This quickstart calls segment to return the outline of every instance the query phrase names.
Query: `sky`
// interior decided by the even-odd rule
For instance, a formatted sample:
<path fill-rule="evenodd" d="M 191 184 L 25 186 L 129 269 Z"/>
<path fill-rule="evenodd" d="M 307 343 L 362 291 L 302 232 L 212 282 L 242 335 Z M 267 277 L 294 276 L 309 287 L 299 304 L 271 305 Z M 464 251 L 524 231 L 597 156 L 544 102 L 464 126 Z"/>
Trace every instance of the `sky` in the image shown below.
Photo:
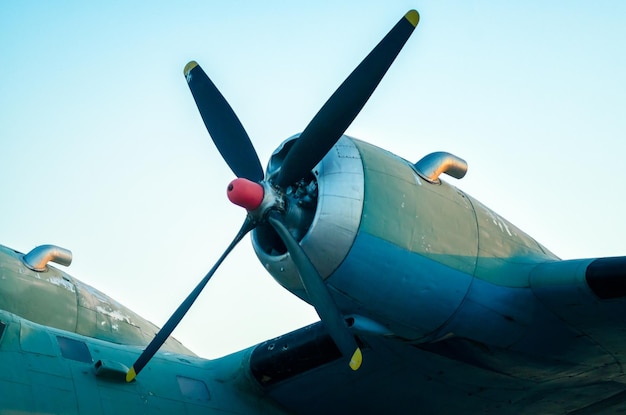
<path fill-rule="evenodd" d="M 433 151 L 450 151 L 470 164 L 466 178 L 446 180 L 498 212 L 564 259 L 626 255 L 625 185 L 626 181 L 626 3 L 619 1 L 394 1 L 269 1 L 257 2 L 143 1 L 77 2 L 2 1 L 0 9 L 0 243 L 23 252 L 49 242 L 73 250 L 74 261 L 67 271 L 73 276 L 97 288 L 161 326 L 227 247 L 243 221 L 244 212 L 226 199 L 225 188 L 234 177 L 211 142 L 182 75 L 187 61 L 197 60 L 231 104 L 250 136 L 264 166 L 279 143 L 303 129 L 330 95 L 388 31 L 411 7 L 419 10 L 422 20 L 389 72 L 347 133 L 414 161 Z M 315 311 L 278 285 L 260 265 L 247 237 L 226 260 L 173 335 L 202 357 L 215 358 L 317 321 Z"/>

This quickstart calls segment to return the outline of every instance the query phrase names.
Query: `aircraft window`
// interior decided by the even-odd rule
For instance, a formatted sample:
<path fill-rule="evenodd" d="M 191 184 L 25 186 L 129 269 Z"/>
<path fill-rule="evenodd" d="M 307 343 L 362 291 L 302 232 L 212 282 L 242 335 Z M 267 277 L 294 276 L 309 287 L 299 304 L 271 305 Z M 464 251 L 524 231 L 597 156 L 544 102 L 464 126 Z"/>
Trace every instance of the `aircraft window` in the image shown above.
<path fill-rule="evenodd" d="M 84 342 L 73 339 L 60 336 L 57 336 L 57 340 L 60 347 L 62 356 L 68 359 L 88 363 L 92 363 L 92 359 L 91 355 L 87 346 Z"/>
<path fill-rule="evenodd" d="M 50 336 L 48 332 L 26 321 L 22 321 L 20 329 L 20 346 L 23 351 L 30 353 L 35 353 L 48 356 L 58 356 L 58 351 L 54 345 L 52 337 Z"/>
<path fill-rule="evenodd" d="M 206 385 L 203 381 L 195 379 L 182 376 L 177 376 L 177 379 L 182 395 L 192 400 L 206 402 L 210 401 L 210 395 L 208 389 Z"/>

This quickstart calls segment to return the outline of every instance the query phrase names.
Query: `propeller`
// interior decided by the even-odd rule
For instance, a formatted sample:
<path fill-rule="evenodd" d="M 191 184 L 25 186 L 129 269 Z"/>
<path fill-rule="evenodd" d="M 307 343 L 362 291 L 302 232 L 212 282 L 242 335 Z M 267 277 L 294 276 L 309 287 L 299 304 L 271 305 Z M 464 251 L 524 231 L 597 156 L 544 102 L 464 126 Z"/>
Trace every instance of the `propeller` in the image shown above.
<path fill-rule="evenodd" d="M 185 315 L 202 291 L 210 279 L 226 257 L 248 232 L 254 229 L 254 223 L 247 217 L 240 230 L 222 255 L 210 270 L 172 315 L 156 335 L 126 374 L 126 381 L 131 382 L 160 348 L 170 335 Z"/>
<path fill-rule="evenodd" d="M 316 311 L 343 356 L 350 356 L 349 366 L 355 371 L 360 367 L 362 360 L 362 353 L 353 336 L 347 329 L 346 323 L 331 296 L 326 285 L 316 269 L 302 248 L 291 234 L 283 222 L 281 216 L 274 210 L 268 217 L 268 221 L 280 236 L 299 272 L 301 280 L 311 302 L 315 307 Z"/>
<path fill-rule="evenodd" d="M 276 183 L 280 187 L 285 187 L 306 175 L 326 154 L 339 139 L 361 110 L 381 80 L 412 33 L 419 21 L 419 15 L 415 10 L 411 10 L 399 21 L 339 87 L 319 111 L 302 133 L 287 155 L 282 165 Z"/>
<path fill-rule="evenodd" d="M 226 100 L 203 70 L 195 61 L 191 61 L 184 67 L 184 74 L 201 116 L 208 131 L 218 150 L 233 172 L 238 177 L 242 177 L 257 182 L 263 179 L 264 175 L 258 156 L 242 124 Z"/>
<path fill-rule="evenodd" d="M 310 301 L 343 356 L 350 358 L 349 366 L 355 371 L 361 366 L 362 355 L 355 339 L 349 330 L 323 279 L 285 223 L 285 206 L 288 202 L 284 189 L 306 176 L 322 159 L 339 139 L 361 110 L 408 39 L 419 21 L 419 14 L 412 9 L 402 18 L 338 88 L 315 116 L 290 149 L 273 183 L 262 180 L 264 176 L 258 156 L 243 126 L 228 103 L 199 65 L 193 60 L 185 66 L 184 73 L 190 89 L 206 127 L 218 150 L 237 178 L 228 185 L 228 197 L 232 202 L 245 208 L 248 212 L 245 222 L 229 246 L 211 269 L 174 313 L 139 357 L 128 372 L 126 378 L 128 382 L 132 381 L 160 348 L 192 305 L 222 262 L 243 237 L 260 224 L 268 223 L 281 239 L 295 264 Z"/>

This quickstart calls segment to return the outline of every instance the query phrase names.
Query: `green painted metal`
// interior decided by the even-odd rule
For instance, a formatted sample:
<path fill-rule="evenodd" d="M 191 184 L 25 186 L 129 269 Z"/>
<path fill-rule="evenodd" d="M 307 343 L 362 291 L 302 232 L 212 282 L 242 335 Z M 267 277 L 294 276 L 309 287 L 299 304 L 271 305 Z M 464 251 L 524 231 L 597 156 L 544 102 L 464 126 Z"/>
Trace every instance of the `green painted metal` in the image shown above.
<path fill-rule="evenodd" d="M 494 284 L 515 287 L 529 287 L 528 277 L 530 270 L 539 263 L 559 259 L 521 230 L 470 196 L 443 181 L 439 183 L 430 183 L 419 177 L 412 164 L 393 154 L 362 141 L 355 140 L 364 164 L 365 200 L 360 232 L 365 232 L 405 249 Z"/>
<path fill-rule="evenodd" d="M 36 272 L 26 267 L 21 260 L 22 254 L 0 245 L 0 310 L 8 310 L 28 320 L 48 326 L 119 344 L 146 346 L 158 330 L 157 327 L 111 298 L 90 286 L 51 266 L 45 272 Z M 164 346 L 164 350 L 184 354 L 194 354 L 171 337 Z"/>
<path fill-rule="evenodd" d="M 358 140 L 354 140 L 363 158 L 365 187 L 365 202 L 360 232 L 365 232 L 390 242 L 399 247 L 419 254 L 469 274 L 474 272 L 478 248 L 478 239 L 476 223 L 472 205 L 462 192 L 446 184 L 431 184 L 420 178 L 408 162 L 386 151 Z"/>
<path fill-rule="evenodd" d="M 115 344 L 40 325 L 0 310 L 0 319 L 6 326 L 0 342 L 0 412 L 4 414 L 33 413 L 58 414 L 165 414 L 208 414 L 212 413 L 243 414 L 257 413 L 280 414 L 286 413 L 263 396 L 248 370 L 243 370 L 249 359 L 250 351 L 240 352 L 221 359 L 210 361 L 191 356 L 167 353 L 158 353 L 142 378 L 129 384 L 122 378 L 118 379 L 97 375 L 95 363 L 101 360 L 120 366 L 131 363 L 140 354 L 141 348 Z M 67 340 L 86 347 L 91 357 L 89 361 L 66 357 L 60 346 L 59 338 Z"/>
<path fill-rule="evenodd" d="M 476 214 L 479 231 L 479 236 L 478 240 L 479 250 L 476 270 L 474 275 L 479 278 L 498 285 L 513 287 L 529 287 L 529 273 L 537 264 L 550 261 L 558 260 L 557 257 L 520 229 L 476 200 L 468 196 L 472 202 Z"/>
<path fill-rule="evenodd" d="M 378 394 L 392 400 L 392 408 L 409 413 L 418 400 L 424 413 L 471 411 L 501 413 L 555 413 L 567 401 L 571 410 L 588 408 L 618 408 L 626 378 L 622 371 L 626 333 L 623 329 L 624 300 L 599 301 L 588 288 L 584 277 L 590 260 L 561 261 L 532 238 L 471 197 L 445 182 L 434 184 L 423 181 L 407 161 L 375 147 L 355 140 L 363 161 L 365 193 L 359 237 L 350 255 L 356 255 L 365 267 L 373 264 L 367 255 L 384 244 L 390 258 L 403 258 L 395 253 L 413 253 L 445 265 L 445 270 L 459 271 L 468 278 L 467 286 L 449 285 L 460 292 L 457 301 L 436 297 L 430 288 L 429 297 L 402 310 L 393 298 L 385 309 L 386 324 L 399 316 L 423 315 L 432 324 L 438 307 L 445 307 L 441 333 L 436 342 L 410 346 L 399 340 L 364 336 L 364 366 L 354 376 L 326 360 L 303 373 L 293 374 L 289 371 L 310 354 L 281 356 L 280 350 L 289 350 L 290 344 L 272 340 L 266 347 L 281 345 L 274 357 L 277 369 L 283 377 L 275 386 L 265 388 L 250 374 L 252 348 L 212 361 L 198 358 L 170 339 L 166 344 L 173 353 L 158 352 L 139 378 L 129 384 L 124 381 L 125 370 L 135 361 L 157 328 L 104 294 L 53 267 L 38 273 L 23 266 L 20 253 L 0 245 L 0 413 L 116 414 L 123 413 L 153 414 L 172 413 L 285 414 L 284 405 L 300 413 L 348 412 L 358 408 L 365 412 L 377 408 Z M 399 260 L 383 272 L 372 276 L 371 268 L 345 274 L 347 281 L 359 274 L 360 280 L 417 268 Z M 369 294 L 372 301 L 359 302 L 362 312 L 380 300 L 383 284 L 373 291 L 374 284 L 354 284 L 344 291 L 354 296 L 356 286 Z M 305 346 L 317 347 L 316 339 L 303 339 Z M 431 276 L 436 283 L 443 275 L 435 272 Z M 366 243 L 378 237 L 379 245 Z M 508 333 L 509 341 L 498 343 Z"/>

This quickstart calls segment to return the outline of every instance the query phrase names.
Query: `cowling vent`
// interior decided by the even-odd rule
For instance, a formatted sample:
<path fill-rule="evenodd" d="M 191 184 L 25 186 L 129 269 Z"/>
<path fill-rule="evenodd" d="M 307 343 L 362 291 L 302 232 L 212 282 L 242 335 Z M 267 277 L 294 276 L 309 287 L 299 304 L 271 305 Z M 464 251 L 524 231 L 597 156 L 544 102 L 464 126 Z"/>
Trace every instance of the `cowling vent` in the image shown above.
<path fill-rule="evenodd" d="M 443 173 L 445 173 L 452 177 L 459 179 L 463 178 L 467 172 L 468 166 L 466 161 L 450 153 L 444 152 L 434 152 L 425 156 L 417 162 L 414 166 L 419 176 L 431 183 L 439 183 L 439 176 Z"/>

